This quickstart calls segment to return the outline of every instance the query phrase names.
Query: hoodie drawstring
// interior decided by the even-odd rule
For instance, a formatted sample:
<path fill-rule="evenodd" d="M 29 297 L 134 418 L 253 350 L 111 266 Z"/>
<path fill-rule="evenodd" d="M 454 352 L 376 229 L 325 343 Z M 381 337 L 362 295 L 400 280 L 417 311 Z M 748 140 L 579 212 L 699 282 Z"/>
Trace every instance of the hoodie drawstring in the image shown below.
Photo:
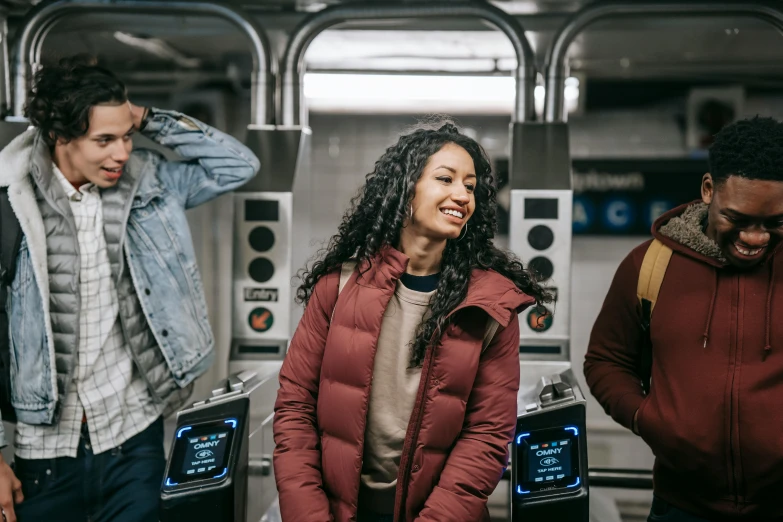
<path fill-rule="evenodd" d="M 717 297 L 718 277 L 718 273 L 717 268 L 713 270 L 714 275 L 713 286 L 713 290 L 707 319 L 703 336 L 703 347 L 706 348 L 708 343 L 709 331 L 714 310 L 715 304 Z"/>
<path fill-rule="evenodd" d="M 771 304 L 774 290 L 775 274 L 775 262 L 774 258 L 769 261 L 770 278 L 768 286 L 768 290 L 766 299 L 765 318 L 765 335 L 764 358 L 771 352 Z M 713 315 L 715 303 L 717 298 L 718 274 L 717 268 L 714 270 L 714 277 L 713 290 L 707 319 L 703 336 L 703 348 L 707 347 L 710 326 Z"/>
<path fill-rule="evenodd" d="M 774 257 L 769 261 L 770 267 L 770 281 L 768 286 L 768 290 L 766 302 L 765 336 L 766 343 L 764 349 L 765 351 L 764 358 L 771 352 L 771 302 L 773 293 L 775 278 L 775 261 Z"/>

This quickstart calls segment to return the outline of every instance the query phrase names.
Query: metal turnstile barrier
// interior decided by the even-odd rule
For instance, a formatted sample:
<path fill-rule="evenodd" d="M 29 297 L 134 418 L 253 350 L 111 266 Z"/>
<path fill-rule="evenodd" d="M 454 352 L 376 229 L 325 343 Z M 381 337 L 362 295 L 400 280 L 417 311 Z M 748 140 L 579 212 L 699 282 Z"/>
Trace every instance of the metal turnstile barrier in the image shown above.
<path fill-rule="evenodd" d="M 510 481 L 511 522 L 543 519 L 588 522 L 591 518 L 590 488 L 653 489 L 652 471 L 648 470 L 599 468 L 589 469 L 588 464 L 586 428 L 586 400 L 572 371 L 568 370 L 559 374 L 543 377 L 534 391 L 519 390 L 517 426 L 511 452 L 511 464 L 502 478 Z"/>
<path fill-rule="evenodd" d="M 597 468 L 593 468 L 588 471 L 589 484 L 594 487 L 649 490 L 653 490 L 653 476 L 651 470 L 631 469 Z"/>
<path fill-rule="evenodd" d="M 607 488 L 648 490 L 653 490 L 653 476 L 651 470 L 635 469 L 605 468 L 592 468 L 588 470 L 588 481 L 589 485 L 595 488 Z M 511 480 L 512 474 L 512 468 L 510 467 L 505 470 L 502 480 Z"/>
<path fill-rule="evenodd" d="M 586 400 L 572 372 L 568 371 L 544 378 L 539 393 L 520 396 L 516 433 L 512 446 L 511 495 L 511 521 L 516 522 L 531 520 L 567 520 L 571 522 L 589 522 L 588 466 L 586 432 Z"/>
<path fill-rule="evenodd" d="M 275 502 L 277 494 L 272 471 L 271 454 L 274 446 L 270 425 L 262 412 L 271 410 L 268 401 L 274 401 L 278 384 L 276 373 L 264 377 L 255 372 L 246 371 L 231 376 L 220 382 L 207 399 L 196 402 L 177 414 L 177 422 L 161 488 L 161 522 L 191 522 L 195 520 L 209 520 L 215 522 L 258 522 Z"/>

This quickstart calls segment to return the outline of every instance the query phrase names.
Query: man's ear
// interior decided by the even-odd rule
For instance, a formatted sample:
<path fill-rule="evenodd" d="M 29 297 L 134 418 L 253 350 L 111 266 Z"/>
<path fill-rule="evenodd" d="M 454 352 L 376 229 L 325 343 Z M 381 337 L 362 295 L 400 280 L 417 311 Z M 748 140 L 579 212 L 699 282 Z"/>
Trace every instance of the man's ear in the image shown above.
<path fill-rule="evenodd" d="M 701 192 L 702 200 L 705 204 L 710 205 L 714 197 L 715 187 L 714 181 L 710 173 L 705 173 L 702 179 L 701 188 Z"/>

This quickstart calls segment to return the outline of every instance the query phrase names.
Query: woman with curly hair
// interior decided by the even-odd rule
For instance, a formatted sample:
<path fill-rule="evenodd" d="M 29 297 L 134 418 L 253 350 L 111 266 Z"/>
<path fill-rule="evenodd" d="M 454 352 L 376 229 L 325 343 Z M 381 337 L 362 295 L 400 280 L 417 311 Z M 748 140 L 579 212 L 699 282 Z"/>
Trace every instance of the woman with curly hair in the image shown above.
<path fill-rule="evenodd" d="M 552 299 L 515 257 L 494 247 L 492 241 L 496 227 L 496 190 L 488 157 L 479 144 L 448 122 L 436 129 L 421 128 L 402 137 L 381 156 L 322 255 L 303 275 L 297 298 L 307 305 L 282 367 L 274 421 L 275 444 L 274 465 L 283 522 L 463 522 L 488 521 L 487 499 L 497 485 L 507 462 L 507 447 L 514 434 L 519 373 L 518 352 L 519 332 L 518 313 L 529 305 Z"/>

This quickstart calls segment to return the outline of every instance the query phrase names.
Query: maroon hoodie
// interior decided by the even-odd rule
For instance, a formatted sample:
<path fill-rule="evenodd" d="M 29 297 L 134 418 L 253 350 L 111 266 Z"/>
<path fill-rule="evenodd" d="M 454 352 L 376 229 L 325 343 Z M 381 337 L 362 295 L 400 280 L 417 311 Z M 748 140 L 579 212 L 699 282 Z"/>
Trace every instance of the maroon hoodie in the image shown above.
<path fill-rule="evenodd" d="M 779 286 L 783 269 L 779 248 L 753 269 L 740 271 L 724 263 L 717 245 L 704 235 L 702 226 L 707 206 L 694 203 L 677 208 L 661 217 L 653 227 L 654 236 L 674 250 L 651 321 L 653 356 L 651 393 L 645 398 L 637 371 L 643 339 L 636 293 L 639 272 L 649 241 L 634 249 L 620 264 L 591 335 L 584 370 L 591 392 L 615 421 L 630 429 L 637 409 L 639 433 L 655 454 L 654 481 L 655 494 L 688 513 L 713 520 L 754 520 L 783 517 L 783 321 L 775 320 L 783 311 L 783 290 Z"/>

